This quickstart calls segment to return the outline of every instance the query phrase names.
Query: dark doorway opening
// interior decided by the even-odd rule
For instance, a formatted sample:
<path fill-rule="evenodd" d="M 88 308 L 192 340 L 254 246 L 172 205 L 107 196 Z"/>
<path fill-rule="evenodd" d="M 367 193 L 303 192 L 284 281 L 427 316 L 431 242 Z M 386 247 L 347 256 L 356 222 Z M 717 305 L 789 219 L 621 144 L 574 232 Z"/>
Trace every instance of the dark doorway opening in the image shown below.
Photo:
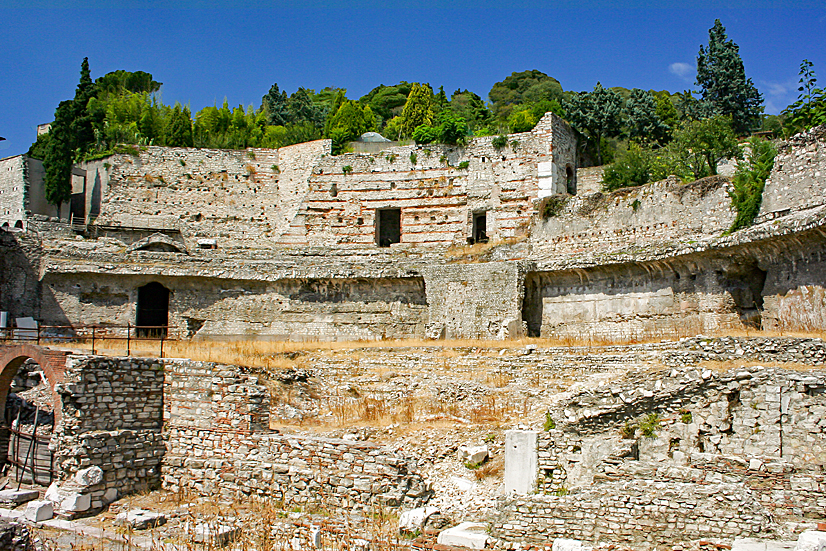
<path fill-rule="evenodd" d="M 76 224 L 81 224 L 85 223 L 85 193 L 75 193 L 71 195 L 70 204 L 70 220 Z"/>
<path fill-rule="evenodd" d="M 527 323 L 528 337 L 541 337 L 541 332 L 543 308 L 542 293 L 542 281 L 539 273 L 531 272 L 526 275 L 525 280 L 525 293 L 523 298 L 522 311 L 522 320 Z"/>
<path fill-rule="evenodd" d="M 472 234 L 474 242 L 479 243 L 486 243 L 488 240 L 486 225 L 486 212 L 479 213 L 473 213 L 473 219 Z"/>
<path fill-rule="evenodd" d="M 575 174 L 572 167 L 568 164 L 566 167 L 566 190 L 568 194 L 572 195 L 576 195 L 576 187 Z"/>
<path fill-rule="evenodd" d="M 379 247 L 388 247 L 392 244 L 401 242 L 401 209 L 378 209 L 376 212 L 376 242 Z"/>
<path fill-rule="evenodd" d="M 136 332 L 138 337 L 167 337 L 169 297 L 170 291 L 157 282 L 153 282 L 138 288 L 136 323 Z"/>

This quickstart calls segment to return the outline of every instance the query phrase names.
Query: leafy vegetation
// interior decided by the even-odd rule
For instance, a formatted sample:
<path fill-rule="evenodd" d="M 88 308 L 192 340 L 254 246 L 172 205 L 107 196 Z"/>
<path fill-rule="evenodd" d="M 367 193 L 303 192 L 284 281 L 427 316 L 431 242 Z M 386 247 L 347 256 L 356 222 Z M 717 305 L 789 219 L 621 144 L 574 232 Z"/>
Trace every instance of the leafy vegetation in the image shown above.
<path fill-rule="evenodd" d="M 745 160 L 739 162 L 733 181 L 733 189 L 730 193 L 733 205 L 737 212 L 737 216 L 728 232 L 730 233 L 751 225 L 759 212 L 766 180 L 771 172 L 777 152 L 776 148 L 771 142 L 757 138 L 753 138 L 748 141 L 746 148 L 748 152 Z"/>
<path fill-rule="evenodd" d="M 642 434 L 647 438 L 656 438 L 657 434 L 656 432 L 660 426 L 661 417 L 657 412 L 653 412 L 644 416 L 639 422 L 639 428 Z"/>
<path fill-rule="evenodd" d="M 816 74 L 813 68 L 813 63 L 804 58 L 800 67 L 799 92 L 798 99 L 782 112 L 785 118 L 783 122 L 783 133 L 787 136 L 807 130 L 817 125 L 826 124 L 826 95 L 823 89 L 816 87 L 817 81 Z"/>
<path fill-rule="evenodd" d="M 620 96 L 616 92 L 604 88 L 598 81 L 593 91 L 574 95 L 565 105 L 565 109 L 568 114 L 568 120 L 575 126 L 589 135 L 593 144 L 600 144 L 603 137 L 617 136 L 620 132 L 622 109 Z M 603 157 L 601 148 L 597 148 L 597 164 L 602 164 Z"/>
<path fill-rule="evenodd" d="M 543 430 L 547 432 L 556 428 L 556 423 L 552 417 L 550 412 L 546 412 L 545 416 L 545 420 L 543 424 Z"/>

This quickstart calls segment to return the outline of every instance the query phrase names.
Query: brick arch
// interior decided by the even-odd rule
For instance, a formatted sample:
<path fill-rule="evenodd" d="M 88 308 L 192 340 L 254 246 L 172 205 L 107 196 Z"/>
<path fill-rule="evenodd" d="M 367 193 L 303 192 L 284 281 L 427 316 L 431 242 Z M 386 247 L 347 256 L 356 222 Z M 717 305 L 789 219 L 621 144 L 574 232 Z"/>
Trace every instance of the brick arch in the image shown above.
<path fill-rule="evenodd" d="M 60 397 L 55 391 L 55 385 L 64 381 L 66 357 L 70 354 L 65 351 L 52 350 L 42 346 L 24 345 L 0 346 L 0 412 L 5 411 L 6 399 L 13 379 L 19 368 L 26 360 L 30 358 L 37 362 L 41 367 L 51 388 L 52 402 L 54 407 L 55 423 L 60 420 Z"/>

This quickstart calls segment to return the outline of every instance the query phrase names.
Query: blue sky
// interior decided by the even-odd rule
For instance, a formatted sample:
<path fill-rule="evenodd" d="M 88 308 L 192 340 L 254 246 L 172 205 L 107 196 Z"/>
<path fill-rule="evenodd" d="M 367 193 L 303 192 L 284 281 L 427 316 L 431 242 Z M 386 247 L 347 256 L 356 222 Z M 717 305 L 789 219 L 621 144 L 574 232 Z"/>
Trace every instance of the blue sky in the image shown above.
<path fill-rule="evenodd" d="M 747 72 L 764 96 L 767 113 L 777 113 L 796 98 L 799 64 L 807 57 L 826 86 L 826 1 L 749 0 L 733 2 L 566 0 L 556 2 L 463 0 L 445 1 L 286 1 L 216 2 L 212 0 L 140 0 L 116 1 L 0 0 L 0 137 L 0 158 L 25 152 L 34 139 L 36 124 L 51 121 L 57 102 L 73 97 L 82 58 L 88 55 L 93 78 L 117 69 L 144 70 L 163 83 L 162 101 L 189 104 L 194 111 L 227 99 L 231 105 L 258 105 L 273 82 L 291 93 L 299 86 L 318 89 L 328 86 L 347 87 L 349 98 L 357 98 L 379 84 L 395 84 L 401 80 L 426 82 L 449 93 L 465 87 L 486 98 L 491 86 L 515 71 L 538 69 L 558 79 L 565 90 L 590 90 L 598 80 L 605 86 L 680 91 L 693 86 L 696 55 L 716 17 L 739 47 Z"/>

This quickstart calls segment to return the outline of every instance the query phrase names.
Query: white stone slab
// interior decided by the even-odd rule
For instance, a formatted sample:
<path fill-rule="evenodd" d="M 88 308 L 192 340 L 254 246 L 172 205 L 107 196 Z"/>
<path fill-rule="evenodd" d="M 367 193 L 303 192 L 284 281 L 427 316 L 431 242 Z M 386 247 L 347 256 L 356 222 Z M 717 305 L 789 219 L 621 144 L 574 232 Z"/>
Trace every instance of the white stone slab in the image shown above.
<path fill-rule="evenodd" d="M 504 480 L 505 492 L 526 495 L 533 491 L 537 475 L 537 431 L 519 430 L 508 430 L 505 436 L 505 467 Z"/>
<path fill-rule="evenodd" d="M 796 547 L 796 551 L 826 551 L 826 532 L 815 530 L 806 530 L 799 535 Z"/>
<path fill-rule="evenodd" d="M 421 530 L 429 517 L 435 513 L 439 512 L 439 508 L 432 506 L 426 506 L 403 512 L 399 518 L 399 528 L 400 532 L 413 532 L 417 530 Z"/>
<path fill-rule="evenodd" d="M 54 509 L 52 501 L 42 500 L 36 500 L 28 503 L 26 508 L 25 515 L 26 519 L 32 522 L 41 522 L 53 518 L 54 514 Z"/>
<path fill-rule="evenodd" d="M 39 492 L 35 490 L 2 490 L 0 493 L 0 502 L 7 503 L 21 504 L 27 502 L 38 499 L 39 497 Z"/>
<path fill-rule="evenodd" d="M 483 523 L 464 522 L 456 526 L 440 532 L 437 539 L 437 544 L 464 547 L 472 549 L 484 549 L 489 539 L 487 531 L 488 525 Z"/>

